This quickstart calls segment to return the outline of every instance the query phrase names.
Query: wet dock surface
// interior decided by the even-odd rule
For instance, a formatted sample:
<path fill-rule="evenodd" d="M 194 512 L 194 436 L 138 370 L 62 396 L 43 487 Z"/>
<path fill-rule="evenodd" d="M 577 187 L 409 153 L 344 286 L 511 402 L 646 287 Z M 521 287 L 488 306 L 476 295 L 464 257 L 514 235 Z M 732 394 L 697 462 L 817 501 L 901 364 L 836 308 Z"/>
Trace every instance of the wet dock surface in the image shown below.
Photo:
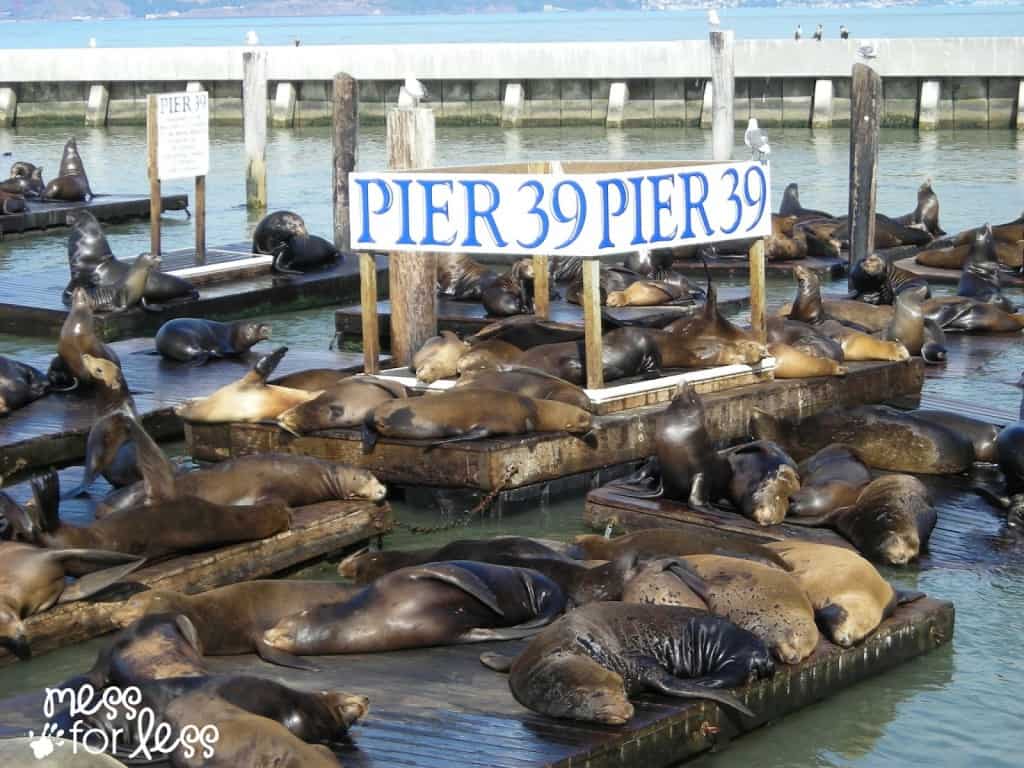
<path fill-rule="evenodd" d="M 765 265 L 766 276 L 783 276 L 791 274 L 797 265 L 805 267 L 819 274 L 823 281 L 842 277 L 847 272 L 847 260 L 845 255 L 841 258 L 830 258 L 808 257 L 800 259 L 779 261 L 766 260 Z M 721 255 L 706 262 L 708 270 L 715 276 L 725 275 L 745 278 L 749 277 L 749 262 L 747 257 L 742 255 Z M 693 258 L 674 261 L 673 267 L 690 277 L 703 276 L 705 263 Z"/>
<path fill-rule="evenodd" d="M 66 219 L 68 213 L 80 210 L 89 210 L 102 224 L 133 219 L 148 219 L 150 215 L 150 200 L 148 195 L 99 195 L 87 202 L 50 202 L 27 199 L 25 212 L 0 216 L 0 235 L 16 234 L 67 226 Z M 188 197 L 185 193 L 161 196 L 162 211 L 182 211 L 188 209 Z"/>

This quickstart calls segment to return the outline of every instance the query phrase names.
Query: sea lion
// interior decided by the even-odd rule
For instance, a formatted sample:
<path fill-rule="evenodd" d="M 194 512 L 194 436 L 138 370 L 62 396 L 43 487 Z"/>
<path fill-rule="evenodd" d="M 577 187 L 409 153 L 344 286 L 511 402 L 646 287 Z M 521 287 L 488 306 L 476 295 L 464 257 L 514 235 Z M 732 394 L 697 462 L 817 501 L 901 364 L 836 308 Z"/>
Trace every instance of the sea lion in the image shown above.
<path fill-rule="evenodd" d="M 299 275 L 335 264 L 341 257 L 340 252 L 332 242 L 315 235 L 295 235 L 277 247 L 273 254 L 272 271 L 283 274 Z"/>
<path fill-rule="evenodd" d="M 384 576 L 364 588 L 348 601 L 324 605 L 287 617 L 263 635 L 266 643 L 280 650 L 299 655 L 360 653 L 525 637 L 554 620 L 566 607 L 566 596 L 553 581 L 533 570 L 465 561 L 451 561 L 404 568 Z"/>
<path fill-rule="evenodd" d="M 304 669 L 314 668 L 308 663 L 283 653 L 263 643 L 263 633 L 289 615 L 324 604 L 350 599 L 360 589 L 334 581 L 280 580 L 258 580 L 224 586 L 194 595 L 164 590 L 148 590 L 135 595 L 115 608 L 112 619 L 123 628 L 148 614 L 180 614 L 188 617 L 195 629 L 205 655 L 234 655 L 256 653 L 268 663 Z"/>
<path fill-rule="evenodd" d="M 260 359 L 248 373 L 237 381 L 220 388 L 208 396 L 190 401 L 176 408 L 175 413 L 185 421 L 210 423 L 233 422 L 256 422 L 275 419 L 286 411 L 319 395 L 319 393 L 267 384 L 267 380 L 287 351 L 287 347 L 280 347 L 268 355 Z"/>
<path fill-rule="evenodd" d="M 985 495 L 1008 511 L 1007 522 L 1012 527 L 1024 527 L 1024 403 L 1022 403 L 1021 414 L 1022 420 L 1004 427 L 1000 432 L 996 441 L 997 460 L 1005 479 L 1005 494 L 994 495 L 990 493 Z"/>
<path fill-rule="evenodd" d="M 929 248 L 915 254 L 915 262 L 921 265 L 940 269 L 959 270 L 964 266 L 972 246 L 969 242 L 959 245 Z M 1020 269 L 1024 258 L 1024 240 L 1012 243 L 995 238 L 993 244 L 996 259 L 1002 267 L 1012 269 Z"/>
<path fill-rule="evenodd" d="M 589 412 L 564 403 L 530 398 L 510 392 L 467 387 L 449 390 L 432 396 L 382 403 L 370 414 L 363 426 L 363 450 L 371 451 L 379 436 L 395 439 L 418 439 L 440 444 L 498 436 L 527 434 L 537 432 L 565 432 L 584 437 L 592 430 L 592 417 Z"/>
<path fill-rule="evenodd" d="M 651 250 L 646 248 L 626 255 L 622 265 L 627 269 L 647 277 L 651 278 L 660 273 L 671 270 L 675 258 L 671 250 Z"/>
<path fill-rule="evenodd" d="M 477 262 L 468 254 L 438 254 L 436 280 L 438 294 L 459 301 L 480 301 L 483 291 L 498 278 L 497 272 Z"/>
<path fill-rule="evenodd" d="M 841 507 L 853 505 L 863 489 L 871 480 L 870 470 L 853 450 L 844 445 L 830 444 L 802 462 L 797 468 L 802 482 L 800 489 L 790 494 L 788 516 L 818 516 L 828 514 Z"/>
<path fill-rule="evenodd" d="M 0 190 L 0 213 L 5 214 L 14 214 L 26 211 L 26 205 L 24 197 L 19 194 L 12 193 Z"/>
<path fill-rule="evenodd" d="M 403 399 L 407 396 L 405 387 L 399 383 L 367 375 L 358 375 L 343 379 L 323 391 L 313 399 L 292 407 L 278 416 L 275 423 L 295 436 L 328 429 L 358 428 L 377 405 L 396 399 Z"/>
<path fill-rule="evenodd" d="M 49 753 L 40 764 L 50 768 L 124 768 L 124 764 L 112 757 L 101 752 L 96 753 L 83 749 L 76 743 L 69 740 L 61 739 L 57 741 L 50 740 L 46 742 Z M 0 739 L 0 763 L 9 766 L 27 766 L 27 756 L 34 754 L 33 744 L 40 744 L 34 733 L 29 736 Z"/>
<path fill-rule="evenodd" d="M 605 302 L 608 307 L 642 306 L 652 306 L 675 303 L 684 296 L 689 300 L 689 295 L 680 288 L 667 282 L 652 280 L 641 280 L 631 284 L 622 291 L 614 291 L 609 293 Z"/>
<path fill-rule="evenodd" d="M 145 253 L 139 255 L 126 272 L 111 285 L 86 288 L 87 295 L 93 310 L 97 312 L 104 312 L 127 309 L 139 305 L 144 309 L 152 311 L 161 311 L 163 306 L 146 302 L 145 291 L 149 276 L 158 270 L 161 260 L 158 255 Z"/>
<path fill-rule="evenodd" d="M 664 558 L 645 562 L 637 571 L 636 575 L 627 582 L 623 590 L 622 602 L 644 604 L 678 606 L 707 611 L 707 605 L 693 590 L 681 581 L 677 575 L 670 568 L 678 563 L 677 559 Z"/>
<path fill-rule="evenodd" d="M 908 412 L 907 416 L 920 419 L 925 422 L 941 425 L 956 433 L 971 442 L 974 450 L 975 462 L 998 463 L 998 451 L 996 446 L 1000 429 L 991 423 L 947 411 L 932 409 L 916 409 Z"/>
<path fill-rule="evenodd" d="M 1006 243 L 1015 244 L 1024 239 L 1024 213 L 1016 219 L 1009 222 L 991 227 L 992 233 L 995 239 Z M 960 233 L 953 238 L 954 245 L 960 245 L 971 244 L 977 236 L 990 225 L 966 230 Z"/>
<path fill-rule="evenodd" d="M 306 236 L 310 235 L 302 217 L 290 211 L 275 211 L 263 217 L 253 232 L 252 251 L 257 254 L 275 255 L 282 245 L 286 245 L 294 236 Z"/>
<path fill-rule="evenodd" d="M 78 151 L 76 141 L 73 136 L 66 142 L 57 176 L 47 184 L 41 197 L 45 200 L 57 200 L 73 202 L 90 200 L 94 197 L 84 168 L 84 164 Z"/>
<path fill-rule="evenodd" d="M 19 409 L 44 396 L 50 391 L 50 382 L 46 375 L 34 367 L 0 354 L 0 417 Z"/>
<path fill-rule="evenodd" d="M 503 390 L 517 393 L 528 397 L 565 403 L 587 411 L 592 410 L 593 404 L 584 390 L 569 382 L 542 371 L 523 366 L 509 365 L 503 365 L 487 370 L 470 370 L 462 374 L 454 388 L 475 387 L 473 388 Z"/>
<path fill-rule="evenodd" d="M 839 408 L 827 409 L 793 425 L 757 408 L 751 414 L 751 430 L 757 439 L 774 441 L 796 460 L 802 461 L 831 443 L 838 443 L 850 447 L 869 467 L 888 471 L 927 474 L 959 474 L 967 471 L 974 461 L 974 449 L 969 441 L 944 426 L 925 422 L 897 409 L 882 405 L 865 405 L 849 409 Z"/>
<path fill-rule="evenodd" d="M 379 502 L 386 497 L 386 489 L 369 470 L 307 456 L 279 453 L 268 453 L 241 456 L 193 471 L 173 476 L 175 496 L 198 497 L 213 503 L 225 505 L 248 505 L 277 499 L 294 508 L 333 500 L 356 499 Z M 108 495 L 96 509 L 96 518 L 103 518 L 115 511 L 128 510 L 149 500 L 146 483 L 138 483 Z"/>
<path fill-rule="evenodd" d="M 598 282 L 599 296 L 601 305 L 606 305 L 609 294 L 623 292 L 632 284 L 645 279 L 643 275 L 621 266 L 601 266 L 599 270 Z M 582 271 L 579 275 L 568 287 L 565 296 L 567 302 L 579 305 L 583 305 L 583 282 Z"/>
<path fill-rule="evenodd" d="M 880 250 L 907 245 L 920 246 L 926 245 L 932 241 L 932 235 L 924 229 L 904 225 L 893 219 L 880 213 L 875 213 L 875 234 L 873 246 L 874 250 Z M 849 235 L 849 220 L 843 217 L 840 226 L 833 232 L 833 237 L 848 245 Z"/>
<path fill-rule="evenodd" d="M 796 265 L 793 270 L 797 283 L 797 296 L 793 302 L 784 305 L 776 312 L 780 316 L 815 326 L 831 318 L 843 323 L 870 333 L 880 331 L 888 325 L 893 316 L 893 307 L 872 305 L 864 302 L 851 300 L 835 300 L 823 301 L 820 289 L 820 279 L 815 272 L 801 265 Z"/>
<path fill-rule="evenodd" d="M 655 374 L 661 370 L 660 353 L 652 331 L 643 328 L 627 327 L 613 330 L 603 335 L 602 358 L 604 380 L 608 382 L 623 378 L 645 374 Z M 585 342 L 582 340 L 537 346 L 525 351 L 518 361 L 520 365 L 538 369 L 577 385 L 583 385 L 586 380 L 586 357 Z"/>
<path fill-rule="evenodd" d="M 98 593 L 121 580 L 142 565 L 143 559 L 121 553 L 89 549 L 42 549 L 18 542 L 0 542 L 0 562 L 4 563 L 0 575 L 0 644 L 22 659 L 31 657 L 31 648 L 23 623 L 24 619 L 46 610 L 56 604 L 80 600 Z M 6 515 L 10 511 L 16 520 L 23 515 L 6 494 L 0 494 L 0 505 Z M 74 582 L 66 582 L 66 576 L 78 576 Z"/>
<path fill-rule="evenodd" d="M 806 355 L 840 363 L 844 361 L 842 344 L 831 335 L 823 331 L 824 322 L 814 326 L 807 323 L 782 317 L 769 317 L 767 321 L 767 339 L 770 344 L 783 344 L 791 347 Z"/>
<path fill-rule="evenodd" d="M 794 183 L 790 183 L 785 187 L 779 207 L 778 215 L 784 217 L 789 217 L 794 216 L 801 220 L 818 218 L 831 219 L 836 218 L 832 214 L 818 210 L 803 208 L 800 201 L 798 184 Z"/>
<path fill-rule="evenodd" d="M 777 445 L 769 441 L 758 440 L 726 451 L 723 456 L 730 466 L 728 484 L 723 493 L 740 513 L 763 526 L 781 523 L 786 515 L 790 495 L 800 489 L 800 479 L 795 462 Z"/>
<path fill-rule="evenodd" d="M 935 239 L 946 234 L 939 225 L 939 203 L 938 198 L 932 187 L 930 178 L 920 185 L 917 194 L 917 205 L 911 213 L 892 219 L 897 223 L 907 226 L 919 225 Z"/>
<path fill-rule="evenodd" d="M 930 297 L 930 290 L 925 279 L 895 265 L 890 261 L 873 252 L 856 263 L 850 271 L 849 283 L 853 293 L 852 298 L 872 304 L 893 304 L 896 297 L 905 291 L 912 289 L 923 289 L 925 299 Z"/>
<path fill-rule="evenodd" d="M 653 343 L 663 369 L 699 369 L 738 364 L 753 365 L 768 356 L 767 348 L 753 338 L 732 340 L 719 338 L 708 335 L 698 335 L 655 329 L 647 329 L 644 335 Z"/>
<path fill-rule="evenodd" d="M 951 331 L 1009 333 L 1016 332 L 1024 328 L 1024 313 L 1009 313 L 996 304 L 967 297 L 956 296 L 930 299 L 922 304 L 922 310 L 926 319 L 935 323 L 938 328 Z"/>
<path fill-rule="evenodd" d="M 315 368 L 295 372 L 267 380 L 269 384 L 288 388 L 305 390 L 309 392 L 320 392 L 336 384 L 343 379 L 354 375 L 351 370 L 327 368 Z"/>
<path fill-rule="evenodd" d="M 783 343 L 769 343 L 768 348 L 769 353 L 775 360 L 774 377 L 779 379 L 802 378 L 825 376 L 844 376 L 848 373 L 848 369 L 832 359 L 819 357 L 807 354 L 799 349 Z"/>
<path fill-rule="evenodd" d="M 528 708 L 547 716 L 613 725 L 626 724 L 635 712 L 628 698 L 645 691 L 675 697 L 711 700 L 750 717 L 754 714 L 734 696 L 718 689 L 735 687 L 772 674 L 775 668 L 764 642 L 727 620 L 690 608 L 608 602 L 589 605 L 570 612 L 535 637 L 514 661 L 489 653 L 480 660 L 493 669 L 510 672 L 509 684 L 515 699 Z"/>
<path fill-rule="evenodd" d="M 496 368 L 506 364 L 516 364 L 523 350 L 507 342 L 496 339 L 487 340 L 472 345 L 468 351 L 460 357 L 457 363 L 457 372 L 459 376 L 472 372 Z"/>
<path fill-rule="evenodd" d="M 878 360 L 889 361 L 901 361 L 909 359 L 910 354 L 905 346 L 898 340 L 886 340 L 855 330 L 832 319 L 828 319 L 816 326 L 817 330 L 827 335 L 839 344 L 842 352 L 842 359 L 849 362 Z"/>
<path fill-rule="evenodd" d="M 467 340 L 473 346 L 492 340 L 500 340 L 524 350 L 538 346 L 579 340 L 585 336 L 581 325 L 566 323 L 559 323 L 541 319 L 534 316 L 513 316 L 487 325 Z"/>
<path fill-rule="evenodd" d="M 165 358 L 201 366 L 213 358 L 237 357 L 247 353 L 255 344 L 271 339 L 271 325 L 257 321 L 240 321 L 225 323 L 197 318 L 174 318 L 161 325 L 154 340 L 156 351 Z"/>
<path fill-rule="evenodd" d="M 37 168 L 33 163 L 25 161 L 17 161 L 12 164 L 9 174 L 10 178 L 29 178 Z"/>
<path fill-rule="evenodd" d="M 991 227 L 987 224 L 982 231 L 975 237 L 964 264 L 958 285 L 957 295 L 992 304 L 1009 313 L 1015 312 L 1015 305 L 1002 294 L 1000 282 L 1000 267 L 995 255 L 993 235 Z"/>
<path fill-rule="evenodd" d="M 24 197 L 30 199 L 37 199 L 43 196 L 45 185 L 42 178 L 42 167 L 34 168 L 29 176 L 13 176 L 9 179 L 0 183 L 0 191 Z"/>
<path fill-rule="evenodd" d="M 523 258 L 515 262 L 509 271 L 499 276 L 481 291 L 481 302 L 489 316 L 505 317 L 513 315 L 534 313 L 534 280 L 532 258 Z"/>
<path fill-rule="evenodd" d="M 924 317 L 923 301 L 926 292 L 918 290 L 908 290 L 898 295 L 895 300 L 893 320 L 881 334 L 880 338 L 899 342 L 910 355 L 921 356 L 926 363 L 933 364 L 945 361 L 947 357 L 947 351 L 944 345 L 944 335 L 937 323 Z"/>
<path fill-rule="evenodd" d="M 815 518 L 809 517 L 792 517 L 791 522 L 800 525 L 832 527 L 854 545 L 860 553 L 869 558 L 890 565 L 904 565 L 917 558 L 926 545 L 937 520 L 928 492 L 921 482 L 911 475 L 895 474 L 880 477 L 865 486 L 852 506 L 839 508 Z"/>
<path fill-rule="evenodd" d="M 440 335 L 429 338 L 413 356 L 409 369 L 415 373 L 418 380 L 428 384 L 443 378 L 455 378 L 457 371 L 457 364 L 459 360 L 469 349 L 469 344 L 461 340 L 453 331 L 442 331 Z"/>
<path fill-rule="evenodd" d="M 841 647 L 850 647 L 860 642 L 877 629 L 880 623 L 894 611 L 898 604 L 923 597 L 920 593 L 896 592 L 871 563 L 849 549 L 823 544 L 791 540 L 769 543 L 766 547 L 780 554 L 793 567 L 791 573 L 809 598 L 819 625 L 830 641 Z"/>
<path fill-rule="evenodd" d="M 92 380 L 92 376 L 83 360 L 83 355 L 88 354 L 95 358 L 107 359 L 120 367 L 120 361 L 114 350 L 103 342 L 96 333 L 94 316 L 85 289 L 79 287 L 74 290 L 71 308 L 62 326 L 57 346 L 57 358 L 51 366 L 49 377 L 52 382 L 59 385 L 65 373 L 76 384 L 89 384 Z"/>

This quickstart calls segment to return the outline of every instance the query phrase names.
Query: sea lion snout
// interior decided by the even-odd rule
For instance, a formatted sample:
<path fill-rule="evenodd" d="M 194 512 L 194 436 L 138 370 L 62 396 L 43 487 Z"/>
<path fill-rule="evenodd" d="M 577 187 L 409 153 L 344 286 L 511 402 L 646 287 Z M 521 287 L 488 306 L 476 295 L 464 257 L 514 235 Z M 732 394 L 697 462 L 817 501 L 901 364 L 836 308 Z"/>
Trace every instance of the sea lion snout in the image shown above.
<path fill-rule="evenodd" d="M 888 563 L 895 565 L 904 565 L 917 558 L 920 552 L 920 543 L 917 534 L 896 534 L 888 537 L 879 548 Z"/>
<path fill-rule="evenodd" d="M 18 615 L 8 607 L 4 606 L 0 610 L 0 647 L 6 648 L 21 660 L 27 660 L 31 658 L 31 648 L 25 633 L 24 625 Z"/>
<path fill-rule="evenodd" d="M 296 640 L 295 622 L 291 619 L 286 619 L 271 629 L 266 631 L 263 636 L 264 641 L 269 645 L 280 650 L 291 652 L 295 651 Z"/>
<path fill-rule="evenodd" d="M 342 691 L 321 691 L 320 695 L 324 698 L 332 714 L 340 725 L 346 728 L 365 717 L 369 710 L 369 697 L 349 693 Z"/>

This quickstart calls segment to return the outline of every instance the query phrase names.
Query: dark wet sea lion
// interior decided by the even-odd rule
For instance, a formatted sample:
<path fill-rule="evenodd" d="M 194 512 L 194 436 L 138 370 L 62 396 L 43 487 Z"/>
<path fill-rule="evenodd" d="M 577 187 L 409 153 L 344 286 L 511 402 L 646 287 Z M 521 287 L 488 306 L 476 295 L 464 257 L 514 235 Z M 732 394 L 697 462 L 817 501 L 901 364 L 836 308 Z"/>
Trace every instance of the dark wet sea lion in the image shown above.
<path fill-rule="evenodd" d="M 78 151 L 76 141 L 73 137 L 66 142 L 57 177 L 51 180 L 46 186 L 41 198 L 45 200 L 82 201 L 89 200 L 94 197 L 84 168 L 84 164 Z"/>
<path fill-rule="evenodd" d="M 916 263 L 926 266 L 942 269 L 958 270 L 962 268 L 971 249 L 971 244 L 965 244 L 935 248 L 920 251 L 914 256 Z M 1021 267 L 1024 254 L 1024 243 L 1019 242 L 1009 243 L 995 238 L 993 245 L 996 258 L 1001 266 L 1006 268 L 1017 269 Z"/>
<path fill-rule="evenodd" d="M 851 298 L 873 304 L 893 304 L 896 297 L 905 291 L 912 289 L 923 289 L 925 299 L 930 296 L 930 290 L 925 279 L 897 266 L 890 261 L 873 252 L 856 263 L 850 272 L 849 283 L 854 294 Z"/>
<path fill-rule="evenodd" d="M 409 369 L 415 373 L 418 380 L 428 384 L 443 378 L 455 378 L 459 359 L 469 350 L 469 344 L 461 340 L 454 332 L 446 330 L 439 335 L 427 339 L 420 348 L 413 356 Z"/>
<path fill-rule="evenodd" d="M 661 368 L 660 354 L 652 332 L 645 328 L 627 327 L 613 330 L 603 335 L 602 360 L 605 381 L 658 372 Z M 519 360 L 520 365 L 536 368 L 575 384 L 582 385 L 586 380 L 585 342 L 581 340 L 538 346 L 527 350 Z"/>
<path fill-rule="evenodd" d="M 44 373 L 29 365 L 5 356 L 0 355 L 0 416 L 4 415 L 23 407 L 47 394 L 50 390 L 50 382 Z"/>
<path fill-rule="evenodd" d="M 253 236 L 252 249 L 253 253 L 260 254 L 274 255 L 280 247 L 296 236 L 305 236 L 309 235 L 302 217 L 290 211 L 275 211 L 263 217 L 254 231 Z"/>
<path fill-rule="evenodd" d="M 728 474 L 728 468 L 715 451 L 706 428 L 706 416 L 702 400 L 687 382 L 681 382 L 677 387 L 671 403 L 657 418 L 655 426 L 655 454 L 659 466 L 663 493 L 667 498 L 686 501 L 691 498 L 694 482 L 702 475 L 705 485 L 718 486 L 720 482 L 719 477 Z"/>
<path fill-rule="evenodd" d="M 629 722 L 635 712 L 629 697 L 645 692 L 684 698 L 708 699 L 751 717 L 753 713 L 723 689 L 738 686 L 773 673 L 774 666 L 764 642 L 727 620 L 690 608 L 608 602 L 594 604 L 574 610 L 540 633 L 513 662 L 490 653 L 481 659 L 490 667 L 510 672 L 509 685 L 516 700 L 529 709 L 552 717 L 619 725 Z"/>
<path fill-rule="evenodd" d="M 523 637 L 552 622 L 566 608 L 566 596 L 553 581 L 533 570 L 465 561 L 451 561 L 404 568 L 382 577 L 347 601 L 320 606 L 285 618 L 263 636 L 266 643 L 280 650 L 299 655 L 373 652 Z"/>
<path fill-rule="evenodd" d="M 939 225 L 939 203 L 938 198 L 931 185 L 931 179 L 927 179 L 919 188 L 917 194 L 917 205 L 911 213 L 892 219 L 897 223 L 907 226 L 919 225 L 935 239 L 946 234 Z"/>
<path fill-rule="evenodd" d="M 799 195 L 799 189 L 797 183 L 790 183 L 785 187 L 779 207 L 778 215 L 785 217 L 794 216 L 800 219 L 809 219 L 816 218 L 833 219 L 835 218 L 832 214 L 818 210 L 803 208 L 800 202 Z"/>
<path fill-rule="evenodd" d="M 457 363 L 457 373 L 461 376 L 468 373 L 492 369 L 505 365 L 515 365 L 521 357 L 523 350 L 507 342 L 496 339 L 492 339 L 471 345 L 470 350 L 460 357 Z"/>
<path fill-rule="evenodd" d="M 767 339 L 770 344 L 784 344 L 792 347 L 807 355 L 840 363 L 844 360 L 842 344 L 821 330 L 820 325 L 813 326 L 804 321 L 794 320 L 778 316 L 767 318 Z"/>
<path fill-rule="evenodd" d="M 197 318 L 175 318 L 164 323 L 159 329 L 154 340 L 156 351 L 164 357 L 173 360 L 201 365 L 213 358 L 235 357 L 245 354 L 257 343 L 270 339 L 272 327 L 259 321 L 240 321 L 225 323 Z"/>
<path fill-rule="evenodd" d="M 343 379 L 324 390 L 314 398 L 291 408 L 277 416 L 276 423 L 291 434 L 298 435 L 329 429 L 358 428 L 377 405 L 396 399 L 402 399 L 407 396 L 405 387 L 400 383 L 367 375 L 357 375 Z"/>
<path fill-rule="evenodd" d="M 76 288 L 73 293 L 72 306 L 62 326 L 57 346 L 57 354 L 63 366 L 74 380 L 80 384 L 87 384 L 93 379 L 83 360 L 83 355 L 88 354 L 95 358 L 106 359 L 120 366 L 120 360 L 114 351 L 100 339 L 95 330 L 95 322 L 86 291 L 81 288 Z"/>
<path fill-rule="evenodd" d="M 503 317 L 521 314 L 531 314 L 534 310 L 534 280 L 532 259 L 524 258 L 515 262 L 509 271 L 499 276 L 481 291 L 481 302 L 489 316 Z"/>
<path fill-rule="evenodd" d="M 935 322 L 924 317 L 923 301 L 925 292 L 918 290 L 908 290 L 898 295 L 895 300 L 893 320 L 881 334 L 881 338 L 900 342 L 911 355 L 920 356 L 928 363 L 938 363 L 946 360 L 947 351 L 944 345 L 944 334 Z"/>
<path fill-rule="evenodd" d="M 497 279 L 498 275 L 491 269 L 477 262 L 468 254 L 438 254 L 437 265 L 437 294 L 459 301 L 480 301 L 483 290 Z"/>
<path fill-rule="evenodd" d="M 45 184 L 42 179 L 42 167 L 33 169 L 30 175 L 24 176 L 13 176 L 9 179 L 0 183 L 0 192 L 4 192 L 24 197 L 30 199 L 38 199 L 44 194 Z"/>
<path fill-rule="evenodd" d="M 854 504 L 865 486 L 871 481 L 871 472 L 855 452 L 845 445 L 832 444 L 823 448 L 800 464 L 798 470 L 801 480 L 801 488 L 790 494 L 788 516 L 818 516 L 830 513 L 836 509 Z"/>
<path fill-rule="evenodd" d="M 10 168 L 10 178 L 29 178 L 37 168 L 42 169 L 32 163 L 25 161 L 15 161 Z"/>
<path fill-rule="evenodd" d="M 816 377 L 825 376 L 844 376 L 848 373 L 848 369 L 832 359 L 819 357 L 808 354 L 798 348 L 782 343 L 769 343 L 768 348 L 769 353 L 775 360 L 774 377 L 779 379 Z"/>
<path fill-rule="evenodd" d="M 882 405 L 866 405 L 849 409 L 833 408 L 811 416 L 796 424 L 780 420 L 769 413 L 755 409 L 751 416 L 751 425 L 755 438 L 777 442 L 792 458 L 802 461 L 833 442 L 851 447 L 867 465 L 875 469 L 926 474 L 958 474 L 968 471 L 974 460 L 974 450 L 970 441 L 941 425 L 924 422 L 903 411 Z"/>
<path fill-rule="evenodd" d="M 761 525 L 774 525 L 782 522 L 787 511 L 789 496 L 800 488 L 800 480 L 795 462 L 776 443 L 760 440 L 727 450 L 723 455 L 730 467 L 726 496 L 740 513 Z"/>
<path fill-rule="evenodd" d="M 931 234 L 923 229 L 907 226 L 880 213 L 875 213 L 875 237 L 873 247 L 878 250 L 892 248 L 905 245 L 923 246 L 931 242 L 933 238 Z M 844 218 L 832 236 L 843 242 L 849 241 L 849 225 L 848 220 Z"/>
<path fill-rule="evenodd" d="M 159 311 L 163 309 L 160 305 L 146 302 L 145 292 L 149 277 L 157 271 L 161 260 L 159 256 L 151 254 L 140 254 L 124 273 L 113 284 L 86 288 L 89 301 L 94 311 L 103 312 L 126 309 L 139 305 L 148 310 Z"/>
<path fill-rule="evenodd" d="M 502 365 L 489 369 L 467 371 L 460 376 L 455 388 L 473 387 L 484 389 L 495 389 L 513 392 L 532 398 L 566 403 L 588 411 L 593 408 L 593 404 L 583 389 L 569 382 L 540 370 L 518 365 Z"/>
<path fill-rule="evenodd" d="M 928 492 L 921 482 L 911 475 L 895 474 L 880 477 L 867 485 L 852 506 L 839 508 L 818 518 L 792 518 L 794 524 L 831 527 L 854 545 L 865 557 L 890 565 L 904 565 L 917 558 L 926 545 L 937 520 Z"/>
<path fill-rule="evenodd" d="M 1014 527 L 1024 527 L 1024 421 L 1019 421 L 1003 428 L 997 437 L 996 448 L 998 463 L 1004 475 L 1006 496 L 998 500 L 1001 506 L 1008 510 L 1008 524 Z"/>
<path fill-rule="evenodd" d="M 273 255 L 272 271 L 284 274 L 302 274 L 335 264 L 343 257 L 333 243 L 319 236 L 298 234 L 278 246 Z"/>
<path fill-rule="evenodd" d="M 513 316 L 487 325 L 467 340 L 473 346 L 485 341 L 500 340 L 524 350 L 539 346 L 578 340 L 584 337 L 583 329 L 579 324 L 559 323 L 541 319 L 534 316 Z"/>
<path fill-rule="evenodd" d="M 930 320 L 943 330 L 969 332 L 993 332 L 997 333 L 1016 332 L 1024 328 L 1024 313 L 1008 313 L 996 304 L 982 301 L 968 297 L 957 296 L 930 299 L 921 306 L 926 320 Z"/>
<path fill-rule="evenodd" d="M 994 238 L 1009 244 L 1015 244 L 1024 239 L 1024 213 L 1016 219 L 1009 222 L 991 227 Z M 978 234 L 984 231 L 986 226 L 965 230 L 953 238 L 954 245 L 960 245 L 971 244 Z"/>
<path fill-rule="evenodd" d="M 1009 313 L 1015 312 L 1015 305 L 1002 294 L 1000 280 L 1000 267 L 995 254 L 994 243 L 991 226 L 987 226 L 976 236 L 969 251 L 962 270 L 957 291 L 958 296 L 968 297 L 978 301 L 993 304 Z"/>
<path fill-rule="evenodd" d="M 24 197 L 19 193 L 17 193 L 0 190 L 0 214 L 13 214 L 23 212 L 27 209 Z"/>
<path fill-rule="evenodd" d="M 909 416 L 920 419 L 927 423 L 939 424 L 958 434 L 972 443 L 976 462 L 998 463 L 998 453 L 996 445 L 1000 429 L 991 423 L 961 415 L 957 413 L 933 409 L 917 409 L 909 412 Z"/>

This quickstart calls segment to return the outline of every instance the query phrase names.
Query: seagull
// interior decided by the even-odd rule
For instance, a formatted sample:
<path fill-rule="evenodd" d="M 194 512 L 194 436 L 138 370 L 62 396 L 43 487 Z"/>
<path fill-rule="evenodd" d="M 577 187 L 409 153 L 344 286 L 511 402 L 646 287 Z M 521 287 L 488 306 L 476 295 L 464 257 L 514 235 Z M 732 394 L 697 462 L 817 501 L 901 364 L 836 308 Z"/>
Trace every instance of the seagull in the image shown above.
<path fill-rule="evenodd" d="M 403 84 L 400 89 L 398 103 L 399 107 L 408 108 L 415 108 L 419 106 L 419 102 L 428 100 L 429 96 L 427 90 L 423 84 L 412 76 L 407 76 Z"/>
<path fill-rule="evenodd" d="M 857 53 L 861 58 L 868 59 L 877 58 L 878 55 L 875 49 L 874 45 L 867 44 L 859 46 Z"/>
<path fill-rule="evenodd" d="M 245 41 L 247 45 L 254 46 L 259 44 L 259 39 L 257 33 L 253 30 L 249 30 L 246 34 Z"/>
<path fill-rule="evenodd" d="M 708 22 L 711 27 L 719 27 L 721 23 L 718 12 L 715 8 L 712 8 L 707 11 Z"/>
<path fill-rule="evenodd" d="M 757 159 L 764 163 L 766 162 L 771 150 L 769 145 L 767 135 L 758 127 L 757 118 L 750 118 L 744 136 L 744 141 L 747 147 L 751 149 L 751 153 L 752 159 Z"/>
<path fill-rule="evenodd" d="M 798 24 L 794 33 L 794 39 L 799 41 L 802 37 L 802 27 Z"/>
<path fill-rule="evenodd" d="M 89 47 L 91 48 L 95 48 L 97 47 L 97 43 L 95 37 L 90 37 L 88 43 Z"/>

